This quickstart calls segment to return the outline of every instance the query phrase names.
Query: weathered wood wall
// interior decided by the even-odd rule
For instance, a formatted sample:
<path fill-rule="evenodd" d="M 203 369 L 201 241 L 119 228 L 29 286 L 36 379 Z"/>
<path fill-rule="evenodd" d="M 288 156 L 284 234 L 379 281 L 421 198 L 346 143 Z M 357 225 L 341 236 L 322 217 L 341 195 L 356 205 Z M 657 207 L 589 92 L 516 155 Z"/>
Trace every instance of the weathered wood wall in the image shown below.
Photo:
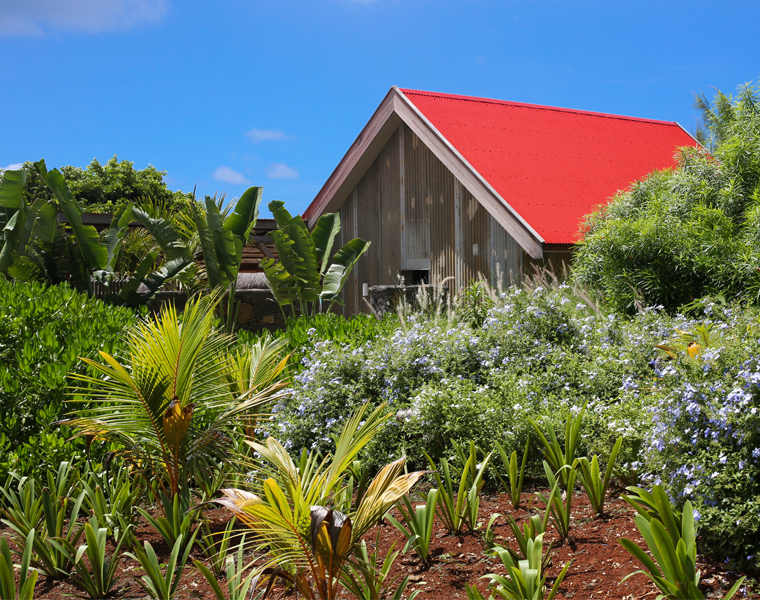
<path fill-rule="evenodd" d="M 391 138 L 363 177 L 341 206 L 341 244 L 357 236 L 372 242 L 370 249 L 359 261 L 344 289 L 345 314 L 369 311 L 362 297 L 362 285 L 391 285 L 398 282 L 397 275 L 400 271 L 429 269 L 432 283 L 445 282 L 449 289 L 458 290 L 469 282 L 482 276 L 495 285 L 499 276 L 508 284 L 511 273 L 518 278 L 525 261 L 524 251 L 485 209 L 406 125 L 402 124 Z"/>

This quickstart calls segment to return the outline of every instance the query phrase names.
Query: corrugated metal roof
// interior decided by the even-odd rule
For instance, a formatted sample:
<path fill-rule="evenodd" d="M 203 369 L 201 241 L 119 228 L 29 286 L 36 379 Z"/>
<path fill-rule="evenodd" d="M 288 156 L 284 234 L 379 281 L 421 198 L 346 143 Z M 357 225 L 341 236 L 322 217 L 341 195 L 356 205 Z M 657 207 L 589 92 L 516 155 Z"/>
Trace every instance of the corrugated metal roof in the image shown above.
<path fill-rule="evenodd" d="M 570 243 L 578 240 L 583 217 L 609 201 L 614 194 L 654 170 L 674 167 L 677 147 L 696 145 L 696 141 L 675 122 L 659 121 L 567 109 L 404 89 L 400 90 L 462 156 L 527 223 L 549 243 Z"/>

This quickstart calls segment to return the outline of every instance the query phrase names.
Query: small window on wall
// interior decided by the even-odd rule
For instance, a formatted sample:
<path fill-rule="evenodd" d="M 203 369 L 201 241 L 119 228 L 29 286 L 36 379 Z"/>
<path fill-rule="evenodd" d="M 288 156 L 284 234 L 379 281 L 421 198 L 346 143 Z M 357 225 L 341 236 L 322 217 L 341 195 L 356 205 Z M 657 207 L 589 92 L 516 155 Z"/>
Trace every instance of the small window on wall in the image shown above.
<path fill-rule="evenodd" d="M 425 285 L 430 283 L 430 273 L 428 268 L 424 270 L 404 270 L 399 273 L 404 285 Z"/>

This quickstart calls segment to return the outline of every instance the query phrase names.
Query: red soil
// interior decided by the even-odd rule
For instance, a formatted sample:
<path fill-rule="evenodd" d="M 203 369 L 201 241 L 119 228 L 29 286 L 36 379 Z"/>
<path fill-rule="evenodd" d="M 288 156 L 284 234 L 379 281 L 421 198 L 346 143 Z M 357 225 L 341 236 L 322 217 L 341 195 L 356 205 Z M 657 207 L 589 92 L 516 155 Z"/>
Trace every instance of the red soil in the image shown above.
<path fill-rule="evenodd" d="M 621 583 L 625 576 L 638 570 L 640 566 L 617 541 L 623 537 L 644 544 L 634 523 L 632 509 L 619 498 L 608 500 L 605 517 L 595 519 L 586 495 L 576 492 L 573 503 L 570 537 L 564 544 L 556 546 L 547 584 L 552 585 L 566 561 L 572 562 L 557 597 L 576 600 L 611 598 L 627 600 L 654 599 L 659 593 L 644 575 L 635 575 Z M 506 573 L 501 562 L 487 553 L 481 535 L 492 513 L 511 514 L 519 524 L 530 514 L 539 514 L 543 503 L 535 502 L 530 506 L 532 494 L 524 494 L 522 508 L 515 511 L 506 495 L 481 496 L 480 514 L 483 524 L 479 533 L 466 532 L 455 536 L 448 535 L 437 520 L 431 549 L 432 557 L 430 566 L 422 565 L 411 549 L 406 555 L 398 557 L 392 568 L 392 576 L 402 577 L 408 573 L 410 581 L 407 593 L 421 589 L 420 600 L 466 599 L 465 583 L 476 584 L 487 598 L 488 581 L 479 578 L 488 573 Z M 703 588 L 707 597 L 721 598 L 741 574 L 729 571 L 725 565 L 700 558 Z M 126 599 L 146 597 L 135 579 L 143 574 L 138 563 L 125 557 L 121 563 L 112 597 Z M 214 598 L 213 593 L 197 569 L 190 563 L 183 575 L 176 598 L 180 600 L 195 598 Z M 52 581 L 40 574 L 35 595 L 38 600 L 58 600 L 80 592 L 67 581 Z M 160 558 L 166 560 L 170 551 L 159 535 L 146 524 L 142 522 L 137 531 L 138 540 L 151 542 Z M 395 542 L 395 550 L 402 549 L 406 539 L 392 526 L 383 525 L 379 527 L 381 556 Z M 496 544 L 509 545 L 514 543 L 510 530 L 503 515 L 494 526 Z M 216 531 L 222 529 L 229 515 L 222 508 L 206 511 Z M 371 551 L 379 532 L 377 527 L 369 531 L 365 538 Z M 760 593 L 751 588 L 745 596 L 741 592 L 734 597 L 760 600 Z M 295 597 L 279 588 L 272 594 L 272 598 Z M 545 543 L 559 539 L 550 524 Z M 190 557 L 206 562 L 197 546 Z M 0 528 L 0 536 L 11 538 L 11 530 Z M 344 591 L 341 597 L 350 598 Z"/>

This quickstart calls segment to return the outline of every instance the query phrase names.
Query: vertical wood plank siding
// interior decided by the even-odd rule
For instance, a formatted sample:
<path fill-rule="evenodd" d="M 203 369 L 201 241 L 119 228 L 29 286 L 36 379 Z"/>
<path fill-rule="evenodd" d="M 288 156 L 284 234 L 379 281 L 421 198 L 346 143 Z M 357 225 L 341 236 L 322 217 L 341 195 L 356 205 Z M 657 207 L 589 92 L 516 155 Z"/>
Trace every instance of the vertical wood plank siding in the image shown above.
<path fill-rule="evenodd" d="M 362 285 L 391 285 L 397 283 L 397 273 L 402 270 L 429 269 L 432 283 L 445 282 L 451 291 L 458 290 L 481 275 L 495 285 L 499 271 L 505 283 L 509 283 L 509 272 L 517 278 L 522 269 L 524 252 L 518 244 L 404 123 L 394 134 L 340 208 L 341 226 L 340 243 L 344 244 L 355 236 L 371 241 L 370 249 L 358 262 L 342 293 L 345 304 L 343 313 L 347 315 L 369 311 L 362 297 Z"/>

